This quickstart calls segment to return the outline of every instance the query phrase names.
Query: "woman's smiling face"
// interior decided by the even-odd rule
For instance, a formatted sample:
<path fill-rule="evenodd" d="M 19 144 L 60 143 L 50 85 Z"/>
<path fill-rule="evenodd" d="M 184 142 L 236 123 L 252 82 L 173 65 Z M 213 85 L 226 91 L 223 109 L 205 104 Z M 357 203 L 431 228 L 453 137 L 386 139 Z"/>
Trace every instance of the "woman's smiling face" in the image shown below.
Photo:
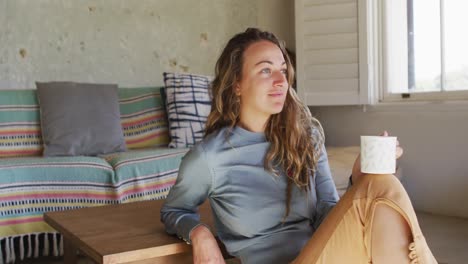
<path fill-rule="evenodd" d="M 236 86 L 236 93 L 240 95 L 241 100 L 240 111 L 241 118 L 247 116 L 259 118 L 264 121 L 273 114 L 276 114 L 282 111 L 288 90 L 287 71 L 287 66 L 283 54 L 278 46 L 269 41 L 260 41 L 252 44 L 243 52 L 243 61 L 241 79 Z"/>

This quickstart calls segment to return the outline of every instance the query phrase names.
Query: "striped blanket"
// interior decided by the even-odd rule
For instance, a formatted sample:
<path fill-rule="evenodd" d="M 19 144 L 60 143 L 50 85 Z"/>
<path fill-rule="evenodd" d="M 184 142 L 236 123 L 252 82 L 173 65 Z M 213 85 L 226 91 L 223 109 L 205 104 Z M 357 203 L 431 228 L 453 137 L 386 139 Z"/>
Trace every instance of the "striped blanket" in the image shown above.
<path fill-rule="evenodd" d="M 107 156 L 103 158 L 93 157 L 21 158 L 10 158 L 0 159 L 0 242 L 3 262 L 9 263 L 14 262 L 16 257 L 22 259 L 26 257 L 52 254 L 59 255 L 62 247 L 55 231 L 44 222 L 42 216 L 44 212 L 137 201 L 152 199 L 164 199 L 170 188 L 175 182 L 181 158 L 186 153 L 187 149 L 156 148 L 137 150 Z M 51 236 L 43 234 L 51 234 L 54 241 L 49 241 Z"/>
<path fill-rule="evenodd" d="M 16 262 L 25 258 L 51 255 L 58 256 L 63 254 L 63 244 L 61 236 L 43 221 L 44 212 L 137 201 L 164 198 L 176 179 L 180 162 L 188 149 L 173 149 L 165 147 L 169 143 L 167 123 L 164 109 L 159 92 L 159 88 L 137 88 L 129 89 L 119 88 L 122 127 L 129 151 L 96 157 L 77 156 L 73 157 L 41 157 L 42 145 L 38 108 L 34 90 L 0 91 L 0 264 Z"/>

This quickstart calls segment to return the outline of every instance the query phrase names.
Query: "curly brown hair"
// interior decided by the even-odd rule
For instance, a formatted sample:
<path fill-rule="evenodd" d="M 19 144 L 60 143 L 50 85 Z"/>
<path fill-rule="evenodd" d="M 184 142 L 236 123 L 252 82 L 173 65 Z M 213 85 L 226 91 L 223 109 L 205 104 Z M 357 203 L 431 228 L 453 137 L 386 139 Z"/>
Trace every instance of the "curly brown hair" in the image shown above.
<path fill-rule="evenodd" d="M 239 33 L 230 39 L 217 61 L 215 69 L 215 77 L 212 84 L 212 108 L 207 120 L 205 136 L 224 127 L 229 127 L 231 131 L 239 122 L 240 106 L 234 87 L 242 79 L 243 53 L 251 44 L 261 41 L 269 41 L 280 48 L 287 66 L 288 90 L 282 112 L 270 116 L 267 122 L 265 130 L 265 137 L 271 144 L 264 161 L 265 169 L 278 176 L 281 170 L 287 174 L 288 180 L 286 192 L 286 210 L 285 217 L 289 215 L 292 186 L 294 184 L 304 191 L 311 191 L 311 177 L 315 172 L 322 145 L 324 141 L 323 129 L 317 119 L 313 118 L 307 106 L 300 101 L 295 91 L 291 86 L 294 80 L 294 70 L 283 41 L 279 40 L 274 34 L 254 28 L 248 28 L 245 32 Z"/>

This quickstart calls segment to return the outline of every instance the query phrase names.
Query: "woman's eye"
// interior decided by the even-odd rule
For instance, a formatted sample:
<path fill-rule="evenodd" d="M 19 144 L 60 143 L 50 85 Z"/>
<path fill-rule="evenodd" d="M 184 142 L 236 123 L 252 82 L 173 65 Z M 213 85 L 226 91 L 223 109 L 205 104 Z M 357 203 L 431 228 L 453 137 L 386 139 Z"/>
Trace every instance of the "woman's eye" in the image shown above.
<path fill-rule="evenodd" d="M 271 72 L 271 70 L 267 68 L 263 69 L 262 68 L 261 73 L 263 73 L 270 74 Z"/>
<path fill-rule="evenodd" d="M 287 75 L 287 69 L 283 69 L 282 71 L 281 69 L 281 73 L 285 75 Z"/>

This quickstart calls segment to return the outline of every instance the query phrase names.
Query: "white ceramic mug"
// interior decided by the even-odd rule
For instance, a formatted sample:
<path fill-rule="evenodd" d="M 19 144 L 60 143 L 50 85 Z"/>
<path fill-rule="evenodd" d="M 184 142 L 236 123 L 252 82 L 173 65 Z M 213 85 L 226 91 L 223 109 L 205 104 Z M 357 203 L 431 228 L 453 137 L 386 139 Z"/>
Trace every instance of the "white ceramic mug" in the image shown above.
<path fill-rule="evenodd" d="M 382 174 L 394 174 L 396 169 L 396 137 L 382 136 L 361 136 L 361 172 L 365 173 Z"/>

